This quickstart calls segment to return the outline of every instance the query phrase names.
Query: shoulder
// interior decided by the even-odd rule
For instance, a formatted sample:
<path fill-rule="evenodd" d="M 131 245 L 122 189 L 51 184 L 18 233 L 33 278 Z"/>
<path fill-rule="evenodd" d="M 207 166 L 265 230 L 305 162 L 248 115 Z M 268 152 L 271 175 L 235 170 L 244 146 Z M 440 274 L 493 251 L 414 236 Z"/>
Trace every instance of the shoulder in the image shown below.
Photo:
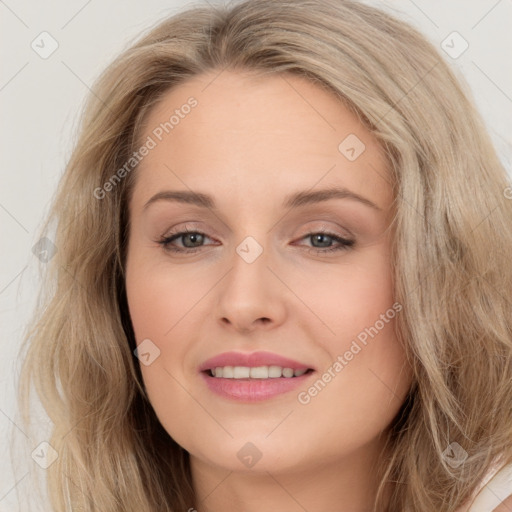
<path fill-rule="evenodd" d="M 493 510 L 493 512 L 508 512 L 512 511 L 512 495 L 510 495 L 510 496 L 503 501 L 502 501 L 498 507 Z"/>
<path fill-rule="evenodd" d="M 512 463 L 503 467 L 497 472 L 493 471 L 485 480 L 478 493 L 472 503 L 467 512 L 512 512 Z"/>

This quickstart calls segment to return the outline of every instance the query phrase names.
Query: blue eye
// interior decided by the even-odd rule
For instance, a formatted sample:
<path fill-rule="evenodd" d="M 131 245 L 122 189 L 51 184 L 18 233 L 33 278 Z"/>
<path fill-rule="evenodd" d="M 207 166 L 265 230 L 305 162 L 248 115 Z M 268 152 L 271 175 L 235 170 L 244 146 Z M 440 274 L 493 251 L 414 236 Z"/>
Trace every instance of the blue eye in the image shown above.
<path fill-rule="evenodd" d="M 315 240 L 322 243 L 322 240 L 329 239 L 333 240 L 339 244 L 334 246 L 325 247 L 313 247 L 308 250 L 312 250 L 318 253 L 339 251 L 342 250 L 346 250 L 354 245 L 356 241 L 346 239 L 334 234 L 322 231 L 319 232 L 312 232 L 307 234 L 304 238 L 310 238 L 311 240 Z"/>
<path fill-rule="evenodd" d="M 206 234 L 198 231 L 187 231 L 178 232 L 167 236 L 157 242 L 163 246 L 164 250 L 177 253 L 195 253 L 203 247 L 202 243 L 209 238 Z M 310 232 L 300 239 L 303 240 L 309 238 L 316 243 L 325 244 L 327 240 L 328 246 L 318 247 L 311 247 L 307 248 L 308 252 L 312 251 L 318 254 L 347 250 L 355 244 L 355 240 L 349 240 L 341 237 L 335 234 L 322 231 Z M 172 245 L 174 241 L 182 238 L 183 247 Z M 333 241 L 339 245 L 332 246 Z M 189 241 L 191 245 L 187 246 Z"/>
<path fill-rule="evenodd" d="M 191 241 L 191 244 L 197 244 L 203 242 L 205 238 L 209 238 L 205 234 L 197 231 L 187 231 L 189 230 L 175 233 L 163 238 L 159 242 L 164 248 L 166 251 L 177 252 L 184 253 L 182 252 L 190 253 L 194 253 L 201 248 L 201 245 L 194 245 L 190 247 L 186 245 L 186 243 L 184 247 L 178 247 L 171 245 L 174 241 L 181 238 L 183 243 L 186 239 L 187 240 Z"/>

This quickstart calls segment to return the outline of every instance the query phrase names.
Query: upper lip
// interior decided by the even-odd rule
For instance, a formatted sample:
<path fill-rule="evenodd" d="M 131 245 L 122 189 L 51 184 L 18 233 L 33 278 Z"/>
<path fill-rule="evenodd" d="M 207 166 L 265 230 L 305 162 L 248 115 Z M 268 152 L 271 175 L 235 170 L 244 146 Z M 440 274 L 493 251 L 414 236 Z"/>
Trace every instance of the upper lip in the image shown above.
<path fill-rule="evenodd" d="M 233 352 L 225 352 L 211 358 L 203 362 L 199 367 L 199 371 L 205 371 L 216 367 L 233 366 L 255 367 L 262 366 L 279 366 L 283 368 L 290 368 L 294 370 L 301 370 L 314 369 L 310 366 L 271 352 L 260 351 L 251 353 Z"/>

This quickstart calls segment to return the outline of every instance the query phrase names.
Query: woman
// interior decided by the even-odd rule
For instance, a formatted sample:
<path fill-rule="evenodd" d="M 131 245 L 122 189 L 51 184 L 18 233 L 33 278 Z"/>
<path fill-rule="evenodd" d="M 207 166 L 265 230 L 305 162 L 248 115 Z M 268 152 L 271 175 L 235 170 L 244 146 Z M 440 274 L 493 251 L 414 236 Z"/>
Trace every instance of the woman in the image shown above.
<path fill-rule="evenodd" d="M 493 477 L 506 478 L 512 462 L 512 340 L 511 297 L 512 203 L 506 198 L 509 184 L 478 113 L 436 50 L 415 29 L 375 9 L 353 1 L 283 1 L 255 0 L 228 7 L 196 7 L 165 20 L 124 53 L 100 77 L 85 111 L 81 134 L 58 192 L 49 222 L 57 221 L 50 293 L 32 327 L 21 392 L 26 404 L 31 378 L 55 427 L 49 443 L 57 456 L 47 470 L 54 511 L 275 510 L 472 511 L 481 487 Z"/>

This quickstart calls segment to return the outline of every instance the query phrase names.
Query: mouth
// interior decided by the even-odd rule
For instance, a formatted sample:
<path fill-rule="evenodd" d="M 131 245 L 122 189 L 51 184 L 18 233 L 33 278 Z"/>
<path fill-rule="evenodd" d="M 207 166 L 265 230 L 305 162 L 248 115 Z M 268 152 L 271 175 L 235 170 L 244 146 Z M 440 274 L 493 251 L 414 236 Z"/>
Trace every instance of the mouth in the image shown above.
<path fill-rule="evenodd" d="M 248 381 L 253 380 L 291 379 L 297 378 L 313 372 L 313 368 L 306 368 L 296 369 L 274 365 L 269 366 L 259 366 L 255 367 L 241 366 L 220 366 L 207 369 L 203 371 L 204 374 L 215 379 L 228 379 Z"/>
<path fill-rule="evenodd" d="M 316 372 L 314 368 L 306 364 L 273 352 L 263 351 L 248 353 L 233 351 L 220 354 L 203 362 L 198 369 L 208 389 L 215 394 L 224 399 L 248 403 L 268 400 L 279 395 L 285 395 L 292 396 L 290 392 L 301 385 L 305 387 L 305 382 Z"/>
<path fill-rule="evenodd" d="M 306 383 L 316 371 L 311 368 L 293 369 L 285 367 L 271 366 L 250 367 L 234 366 L 226 366 L 206 369 L 201 374 L 208 390 L 224 400 L 247 404 L 263 402 L 279 396 L 285 400 L 289 399 L 296 400 L 295 394 L 290 393 L 300 387 L 306 390 Z"/>

